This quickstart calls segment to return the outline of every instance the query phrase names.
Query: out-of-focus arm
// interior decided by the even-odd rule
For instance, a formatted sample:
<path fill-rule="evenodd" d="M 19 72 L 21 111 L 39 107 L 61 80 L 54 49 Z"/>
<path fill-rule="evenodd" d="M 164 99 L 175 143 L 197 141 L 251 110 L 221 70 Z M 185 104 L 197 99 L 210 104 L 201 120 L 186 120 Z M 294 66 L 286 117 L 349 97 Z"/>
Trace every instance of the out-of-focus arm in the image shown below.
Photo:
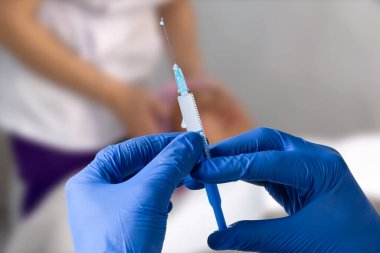
<path fill-rule="evenodd" d="M 198 44 L 195 18 L 191 4 L 189 0 L 174 0 L 161 8 L 160 13 L 165 20 L 171 40 L 173 43 L 173 48 L 177 59 L 177 63 L 181 66 L 186 76 L 192 77 L 190 76 L 200 77 L 205 74 Z"/>
<path fill-rule="evenodd" d="M 106 105 L 111 105 L 113 98 L 113 93 L 117 92 L 119 83 L 96 69 L 82 60 L 73 52 L 45 29 L 36 18 L 36 14 L 42 0 L 0 0 L 0 43 L 31 68 L 48 78 L 53 80 L 59 85 L 65 86 L 97 101 Z"/>

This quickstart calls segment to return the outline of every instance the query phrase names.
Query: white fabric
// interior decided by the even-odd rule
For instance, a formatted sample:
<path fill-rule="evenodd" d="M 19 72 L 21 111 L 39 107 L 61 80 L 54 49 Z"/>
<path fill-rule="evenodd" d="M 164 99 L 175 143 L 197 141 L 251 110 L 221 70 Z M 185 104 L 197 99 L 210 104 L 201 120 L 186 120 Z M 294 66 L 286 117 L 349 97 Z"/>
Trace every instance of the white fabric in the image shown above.
<path fill-rule="evenodd" d="M 138 82 L 148 77 L 154 69 L 161 53 L 161 44 L 159 19 L 156 15 L 156 7 L 166 0 L 110 0 L 106 1 L 94 0 L 44 0 L 42 4 L 39 13 L 40 22 L 83 59 L 114 77 L 126 82 Z M 95 149 L 108 144 L 126 135 L 120 123 L 111 112 L 87 99 L 61 87 L 32 71 L 15 58 L 5 49 L 0 47 L 0 125 L 7 130 L 59 148 L 75 150 L 86 149 Z"/>

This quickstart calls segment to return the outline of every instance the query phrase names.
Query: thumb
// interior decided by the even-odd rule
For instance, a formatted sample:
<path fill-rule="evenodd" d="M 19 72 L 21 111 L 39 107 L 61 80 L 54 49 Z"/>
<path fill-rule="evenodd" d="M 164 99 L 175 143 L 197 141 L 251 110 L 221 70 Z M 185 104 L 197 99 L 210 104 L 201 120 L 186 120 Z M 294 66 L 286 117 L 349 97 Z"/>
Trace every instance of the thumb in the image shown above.
<path fill-rule="evenodd" d="M 270 220 L 248 221 L 241 221 L 234 224 L 225 230 L 215 232 L 209 236 L 208 241 L 209 247 L 214 250 L 231 250 L 261 252 L 278 252 L 284 250 L 292 236 L 291 227 L 289 223 L 289 217 Z"/>
<path fill-rule="evenodd" d="M 169 200 L 172 194 L 177 186 L 190 172 L 195 166 L 203 152 L 203 139 L 198 133 L 184 133 L 177 137 L 168 145 L 141 171 L 137 175 L 136 179 L 143 183 L 148 191 L 153 189 L 156 194 L 168 195 Z"/>

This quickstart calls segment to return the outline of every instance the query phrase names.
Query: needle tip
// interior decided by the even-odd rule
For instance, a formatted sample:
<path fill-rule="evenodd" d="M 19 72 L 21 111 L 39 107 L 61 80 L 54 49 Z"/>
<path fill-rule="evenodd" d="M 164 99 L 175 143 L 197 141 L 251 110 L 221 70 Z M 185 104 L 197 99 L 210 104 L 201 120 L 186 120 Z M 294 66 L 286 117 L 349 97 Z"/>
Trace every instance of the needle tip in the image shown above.
<path fill-rule="evenodd" d="M 162 17 L 160 21 L 160 26 L 164 26 L 165 25 L 164 20 Z"/>

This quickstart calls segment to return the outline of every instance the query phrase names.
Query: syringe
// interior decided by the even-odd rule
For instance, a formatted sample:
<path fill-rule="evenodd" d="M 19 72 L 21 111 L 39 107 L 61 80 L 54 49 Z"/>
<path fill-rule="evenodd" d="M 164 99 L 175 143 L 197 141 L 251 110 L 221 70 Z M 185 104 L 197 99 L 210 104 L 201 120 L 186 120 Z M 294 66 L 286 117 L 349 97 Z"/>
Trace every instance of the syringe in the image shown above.
<path fill-rule="evenodd" d="M 172 48 L 163 19 L 161 19 L 160 25 L 164 28 L 166 37 L 169 45 L 174 65 L 173 66 L 174 75 L 180 97 L 179 95 L 178 100 L 182 115 L 183 119 L 182 126 L 184 128 L 189 132 L 196 132 L 200 134 L 203 138 L 204 142 L 204 151 L 207 158 L 208 159 L 212 158 L 211 157 L 208 145 L 208 141 L 203 128 L 201 120 L 195 100 L 194 96 L 189 91 L 185 78 L 181 69 L 176 63 L 176 62 Z M 211 184 L 206 184 L 205 187 L 207 195 L 209 202 L 213 209 L 218 226 L 219 230 L 226 229 L 226 224 L 224 216 L 221 205 L 221 199 L 217 185 Z"/>

